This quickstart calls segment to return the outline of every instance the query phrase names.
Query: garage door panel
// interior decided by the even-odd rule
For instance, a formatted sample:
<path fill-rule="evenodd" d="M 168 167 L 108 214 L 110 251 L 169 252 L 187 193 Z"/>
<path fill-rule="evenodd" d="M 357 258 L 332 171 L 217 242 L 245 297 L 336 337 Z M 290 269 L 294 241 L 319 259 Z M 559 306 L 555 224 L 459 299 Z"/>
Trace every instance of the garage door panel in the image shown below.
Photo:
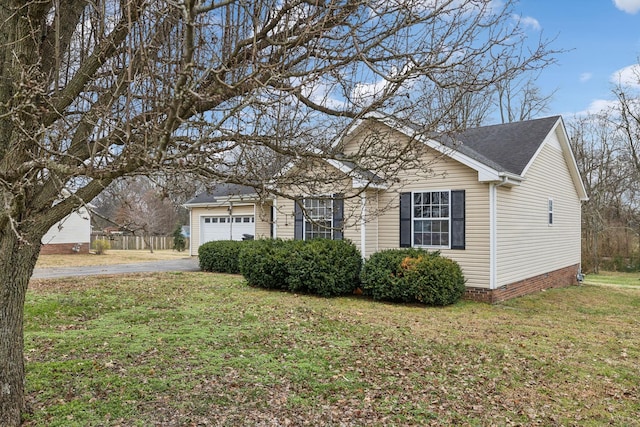
<path fill-rule="evenodd" d="M 201 232 L 202 236 L 201 243 L 205 243 L 209 241 L 222 240 L 242 240 L 243 234 L 255 235 L 255 221 L 253 216 L 244 215 L 246 216 L 222 217 L 203 217 L 201 220 Z"/>

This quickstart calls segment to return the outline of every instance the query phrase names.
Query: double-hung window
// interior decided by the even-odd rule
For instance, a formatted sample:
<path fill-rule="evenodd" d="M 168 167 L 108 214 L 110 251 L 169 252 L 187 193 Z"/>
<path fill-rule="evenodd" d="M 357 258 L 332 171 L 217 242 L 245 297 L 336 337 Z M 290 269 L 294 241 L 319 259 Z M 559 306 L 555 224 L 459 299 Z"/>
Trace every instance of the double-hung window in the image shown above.
<path fill-rule="evenodd" d="M 309 240 L 317 238 L 321 238 L 339 240 L 343 238 L 343 234 L 342 229 L 344 201 L 342 195 L 335 194 L 331 196 L 321 197 L 310 197 L 298 199 L 295 202 L 294 214 L 295 218 L 294 238 L 301 240 Z"/>
<path fill-rule="evenodd" d="M 437 191 L 418 191 L 410 193 L 401 193 L 400 198 L 400 247 L 421 247 L 443 249 L 465 249 L 465 190 L 439 190 Z"/>
<path fill-rule="evenodd" d="M 304 240 L 310 240 L 316 238 L 332 239 L 333 221 L 333 199 L 304 199 L 305 220 L 303 224 L 304 228 Z"/>
<path fill-rule="evenodd" d="M 412 226 L 413 224 L 412 246 L 443 247 L 448 248 L 450 243 L 450 191 L 432 191 L 430 192 L 417 192 L 413 193 L 413 215 Z"/>

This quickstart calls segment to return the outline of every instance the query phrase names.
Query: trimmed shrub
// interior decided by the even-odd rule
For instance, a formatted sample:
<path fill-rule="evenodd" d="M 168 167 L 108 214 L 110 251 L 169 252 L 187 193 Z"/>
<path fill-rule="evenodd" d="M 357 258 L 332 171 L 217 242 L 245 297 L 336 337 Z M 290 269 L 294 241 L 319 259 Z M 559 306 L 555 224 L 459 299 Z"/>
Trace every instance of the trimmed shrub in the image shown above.
<path fill-rule="evenodd" d="M 410 290 L 407 286 L 404 279 L 404 273 L 401 265 L 404 259 L 409 258 L 427 257 L 438 256 L 438 252 L 429 252 L 422 249 L 408 248 L 406 249 L 390 249 L 377 252 L 371 255 L 364 265 L 361 276 L 361 286 L 364 294 L 372 297 L 377 300 L 381 300 L 397 302 L 413 302 L 414 300 L 410 294 Z"/>
<path fill-rule="evenodd" d="M 240 270 L 249 285 L 265 288 L 287 290 L 293 292 L 310 293 L 328 297 L 352 293 L 358 285 L 362 262 L 358 249 L 349 241 L 335 241 L 324 239 L 317 239 L 309 241 L 275 239 L 277 240 L 258 240 L 244 246 L 240 252 L 239 261 Z"/>
<path fill-rule="evenodd" d="M 314 239 L 297 245 L 296 250 L 290 252 L 287 262 L 287 288 L 293 292 L 303 292 L 315 294 L 325 297 L 330 297 L 352 293 L 358 287 L 360 270 L 362 265 L 361 255 L 353 243 L 343 240 Z"/>
<path fill-rule="evenodd" d="M 454 261 L 440 256 L 440 252 L 429 252 L 422 249 L 409 248 L 385 250 L 374 254 L 365 262 L 361 276 L 362 288 L 363 292 L 377 300 L 411 303 L 417 302 L 429 305 L 446 305 L 454 303 L 460 299 L 465 290 L 464 279 L 459 265 Z"/>
<path fill-rule="evenodd" d="M 412 258 L 416 262 L 410 262 L 407 266 L 405 270 L 404 278 L 410 290 L 410 294 L 416 301 L 427 305 L 442 306 L 453 304 L 461 298 L 465 290 L 465 280 L 458 264 L 454 260 L 439 256 L 434 257 Z"/>
<path fill-rule="evenodd" d="M 198 248 L 199 264 L 201 270 L 206 271 L 225 273 L 236 274 L 240 273 L 239 265 L 238 261 L 240 250 L 244 242 L 240 241 L 223 240 L 208 242 Z"/>
<path fill-rule="evenodd" d="M 260 239 L 262 240 L 247 241 L 240 252 L 239 257 L 239 270 L 247 281 L 249 285 L 259 287 L 270 289 L 287 289 L 287 263 L 290 252 L 293 248 L 293 244 L 279 239 L 270 239 L 272 240 Z"/>

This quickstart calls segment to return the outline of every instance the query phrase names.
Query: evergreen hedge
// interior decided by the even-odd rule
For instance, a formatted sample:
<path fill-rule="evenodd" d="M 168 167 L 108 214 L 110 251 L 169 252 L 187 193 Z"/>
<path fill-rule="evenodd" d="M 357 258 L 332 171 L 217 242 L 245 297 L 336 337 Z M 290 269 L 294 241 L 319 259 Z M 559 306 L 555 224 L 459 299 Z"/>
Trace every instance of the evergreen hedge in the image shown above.
<path fill-rule="evenodd" d="M 362 259 L 358 250 L 351 242 L 344 240 L 315 239 L 298 246 L 295 251 L 291 252 L 287 264 L 287 286 L 290 291 L 310 293 L 326 297 L 350 294 L 359 286 L 359 277 L 362 265 Z"/>
<path fill-rule="evenodd" d="M 262 239 L 251 241 L 251 244 L 245 246 L 239 255 L 239 269 L 241 273 L 247 281 L 249 285 L 259 287 L 270 289 L 287 289 L 287 263 L 291 251 L 296 249 L 294 246 L 299 245 L 298 241 L 284 241 L 280 239 Z"/>
<path fill-rule="evenodd" d="M 438 253 L 415 248 L 385 250 L 373 254 L 363 265 L 359 251 L 351 242 L 344 240 L 317 239 L 309 241 L 273 239 L 264 239 L 249 241 L 218 241 L 205 243 L 198 249 L 201 270 L 236 274 L 240 272 L 251 286 L 295 292 L 316 294 L 325 297 L 349 294 L 360 286 L 365 294 L 376 300 L 442 306 L 457 302 L 465 292 L 465 280 L 459 265 L 454 261 L 443 257 Z"/>
<path fill-rule="evenodd" d="M 342 240 L 315 239 L 310 241 L 290 240 L 277 240 L 259 240 L 241 250 L 239 258 L 240 271 L 251 286 L 315 294 L 325 297 L 330 297 L 352 293 L 357 288 L 362 263 L 360 253 L 352 243 Z"/>
<path fill-rule="evenodd" d="M 200 246 L 198 250 L 199 262 L 200 269 L 204 271 L 216 272 L 234 274 L 240 273 L 238 261 L 240 250 L 245 242 L 241 241 L 224 240 L 208 242 Z"/>

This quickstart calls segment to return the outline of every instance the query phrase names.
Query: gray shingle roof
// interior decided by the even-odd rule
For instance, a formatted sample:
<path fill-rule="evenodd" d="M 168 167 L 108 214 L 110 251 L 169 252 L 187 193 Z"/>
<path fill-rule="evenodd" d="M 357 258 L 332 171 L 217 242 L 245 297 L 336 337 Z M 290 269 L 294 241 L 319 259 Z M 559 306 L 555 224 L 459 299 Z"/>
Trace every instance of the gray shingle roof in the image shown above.
<path fill-rule="evenodd" d="M 258 193 L 253 187 L 235 184 L 228 184 L 224 183 L 222 184 L 217 184 L 212 191 L 200 193 L 195 197 L 185 203 L 185 205 L 207 203 L 215 203 L 220 198 L 224 198 L 232 196 L 254 195 Z"/>
<path fill-rule="evenodd" d="M 524 170 L 546 137 L 561 116 L 550 117 L 519 122 L 479 127 L 467 130 L 453 136 L 456 142 L 453 148 L 499 171 L 521 175 Z"/>

